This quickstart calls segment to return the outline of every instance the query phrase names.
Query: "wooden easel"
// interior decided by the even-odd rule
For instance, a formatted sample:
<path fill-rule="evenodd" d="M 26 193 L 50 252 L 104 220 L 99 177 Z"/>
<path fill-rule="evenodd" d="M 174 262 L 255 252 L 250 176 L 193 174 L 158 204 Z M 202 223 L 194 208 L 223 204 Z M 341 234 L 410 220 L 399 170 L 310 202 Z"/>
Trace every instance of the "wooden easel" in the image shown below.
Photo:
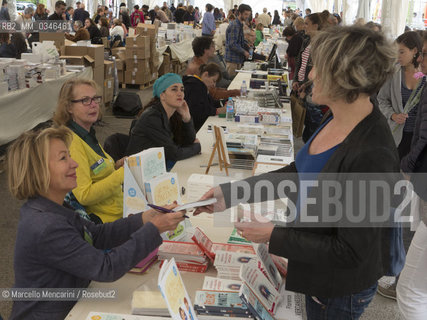
<path fill-rule="evenodd" d="M 222 170 L 222 166 L 224 166 L 227 175 L 228 177 L 228 166 L 230 165 L 228 155 L 224 146 L 224 141 L 223 139 L 224 135 L 222 130 L 223 129 L 217 126 L 214 126 L 213 129 L 214 129 L 215 139 L 215 144 L 210 157 L 205 174 L 208 174 L 210 168 L 212 164 L 213 159 L 215 155 L 216 151 L 218 151 L 218 161 L 220 169 L 221 172 Z"/>

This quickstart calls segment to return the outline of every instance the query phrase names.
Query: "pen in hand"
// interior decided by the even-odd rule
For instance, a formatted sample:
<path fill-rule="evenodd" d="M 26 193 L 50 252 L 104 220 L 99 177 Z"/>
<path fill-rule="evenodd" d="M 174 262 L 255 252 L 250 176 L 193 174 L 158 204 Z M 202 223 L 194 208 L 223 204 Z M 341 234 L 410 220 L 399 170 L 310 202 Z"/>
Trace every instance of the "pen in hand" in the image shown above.
<path fill-rule="evenodd" d="M 157 206 L 153 204 L 146 204 L 151 208 L 164 213 L 169 213 L 176 212 L 172 209 L 168 209 L 163 207 Z M 185 218 L 190 218 L 186 215 L 182 216 Z"/>

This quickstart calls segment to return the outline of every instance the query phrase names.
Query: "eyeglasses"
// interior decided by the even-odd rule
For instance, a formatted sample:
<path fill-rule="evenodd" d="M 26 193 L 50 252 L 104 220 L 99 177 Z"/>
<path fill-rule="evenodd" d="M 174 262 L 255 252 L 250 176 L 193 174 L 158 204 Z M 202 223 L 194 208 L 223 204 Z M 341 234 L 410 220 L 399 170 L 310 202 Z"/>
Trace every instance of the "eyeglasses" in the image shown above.
<path fill-rule="evenodd" d="M 102 97 L 100 96 L 96 96 L 92 97 L 85 97 L 81 99 L 77 100 L 71 100 L 71 102 L 76 103 L 82 102 L 80 103 L 84 104 L 82 105 L 89 106 L 94 102 L 97 104 L 98 104 L 102 101 Z"/>

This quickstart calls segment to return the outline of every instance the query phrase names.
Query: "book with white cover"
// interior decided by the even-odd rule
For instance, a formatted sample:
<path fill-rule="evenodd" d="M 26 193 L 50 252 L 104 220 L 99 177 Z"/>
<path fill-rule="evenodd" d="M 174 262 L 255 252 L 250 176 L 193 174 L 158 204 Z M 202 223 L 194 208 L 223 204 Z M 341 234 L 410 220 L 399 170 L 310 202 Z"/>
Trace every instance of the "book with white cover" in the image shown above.
<path fill-rule="evenodd" d="M 124 163 L 124 175 L 123 198 L 123 217 L 125 218 L 131 214 L 135 214 L 149 209 L 145 196 L 140 186 L 137 182 L 135 178 L 128 165 L 127 160 Z"/>
<path fill-rule="evenodd" d="M 166 168 L 164 152 L 164 147 L 158 148 L 151 148 L 130 156 L 125 160 L 128 162 L 129 168 L 138 184 L 143 192 L 145 193 L 144 187 L 144 183 L 148 180 L 166 173 Z"/>
<path fill-rule="evenodd" d="M 215 277 L 205 276 L 205 278 L 203 284 L 202 290 L 211 291 L 232 292 L 239 292 L 242 283 L 243 282 L 234 280 L 217 278 Z"/>
<path fill-rule="evenodd" d="M 222 251 L 220 250 L 216 252 L 214 265 L 218 272 L 218 277 L 228 279 L 239 280 L 240 276 L 239 275 L 241 266 L 247 264 L 251 261 L 255 260 L 255 263 L 257 263 L 257 259 L 256 255 L 246 253 L 232 252 Z"/>
<path fill-rule="evenodd" d="M 247 284 L 243 283 L 239 292 L 239 295 L 242 301 L 250 311 L 256 319 L 261 320 L 275 320 L 275 318 L 268 311 L 259 300 L 255 294 L 250 289 Z"/>
<path fill-rule="evenodd" d="M 148 203 L 160 206 L 171 204 L 175 201 L 179 203 L 181 202 L 180 191 L 177 174 L 175 173 L 166 173 L 161 175 L 154 178 L 150 179 L 145 182 L 145 190 Z"/>
<path fill-rule="evenodd" d="M 253 243 L 254 249 L 259 260 L 259 268 L 273 285 L 278 291 L 282 283 L 282 278 L 268 251 L 267 245 L 263 243 L 259 244 Z"/>
<path fill-rule="evenodd" d="M 286 290 L 284 284 L 281 288 L 280 293 L 281 300 L 279 303 L 275 313 L 275 317 L 279 320 L 303 320 L 303 301 L 305 298 L 305 296 L 301 294 L 298 294 L 294 292 Z"/>
<path fill-rule="evenodd" d="M 141 289 L 134 291 L 131 304 L 132 310 L 132 314 L 136 315 L 157 316 L 169 316 L 169 311 L 165 302 L 162 297 L 161 293 L 157 290 L 158 291 L 144 290 Z"/>
<path fill-rule="evenodd" d="M 190 298 L 186 290 L 179 271 L 176 265 L 174 258 L 164 262 L 160 270 L 158 278 L 158 285 L 161 293 L 165 301 L 172 319 L 177 320 L 187 319 L 190 320 L 197 320 L 197 318 Z"/>
<path fill-rule="evenodd" d="M 258 267 L 257 261 L 253 261 L 253 262 L 242 265 L 240 271 L 240 277 L 242 282 L 246 283 L 253 293 L 257 296 L 258 300 L 262 303 L 267 310 L 273 314 L 276 312 L 277 305 L 280 300 L 280 296 L 279 291 L 275 289 L 271 283 Z"/>
<path fill-rule="evenodd" d="M 135 214 L 144 211 L 148 209 L 144 181 L 166 173 L 165 159 L 163 146 L 160 148 L 154 148 L 148 149 L 136 154 L 127 157 L 124 163 L 124 175 L 123 198 L 123 217 L 126 217 L 130 214 Z"/>

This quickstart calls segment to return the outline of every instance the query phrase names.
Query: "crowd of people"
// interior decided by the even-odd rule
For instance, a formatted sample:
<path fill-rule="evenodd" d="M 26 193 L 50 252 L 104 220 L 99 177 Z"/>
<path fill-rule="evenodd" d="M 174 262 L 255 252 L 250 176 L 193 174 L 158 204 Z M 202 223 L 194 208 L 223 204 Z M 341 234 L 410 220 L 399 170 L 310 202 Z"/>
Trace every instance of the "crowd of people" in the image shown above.
<path fill-rule="evenodd" d="M 304 145 L 290 165 L 276 171 L 244 180 L 251 192 L 260 180 L 267 180 L 277 188 L 285 181 L 293 181 L 297 187 L 295 195 L 289 195 L 299 214 L 304 200 L 302 185 L 304 174 L 314 174 L 319 181 L 322 174 L 356 174 L 368 172 L 384 174 L 388 183 L 393 183 L 390 173 L 415 181 L 412 175 L 423 171 L 427 144 L 427 93 L 425 89 L 427 69 L 427 33 L 423 31 L 408 31 L 399 36 L 392 45 L 381 32 L 381 25 L 358 21 L 352 26 L 342 26 L 340 16 L 326 11 L 315 13 L 284 10 L 282 19 L 276 9 L 272 17 L 267 8 L 253 17 L 250 5 L 237 5 L 227 14 L 207 3 L 203 17 L 197 7 L 183 5 L 158 7 L 134 6 L 132 13 L 122 4 L 119 17 L 113 18 L 110 8 L 100 5 L 94 17 L 90 17 L 83 4 L 77 1 L 77 8 L 66 8 L 64 1 L 56 1 L 54 14 L 49 15 L 40 3 L 35 13 L 27 8 L 19 22 L 34 19 L 73 20 L 74 34 L 65 34 L 71 41 L 90 40 L 95 43 L 105 36 L 124 42 L 129 28 L 147 20 L 202 23 L 202 36 L 194 38 L 192 45 L 194 54 L 182 76 L 169 72 L 155 81 L 152 98 L 129 128 L 129 136 L 121 158 L 113 159 L 108 149 L 101 146 L 96 136 L 95 125 L 101 118 L 102 93 L 94 81 L 79 79 L 68 80 L 60 89 L 53 127 L 39 131 L 25 133 L 12 144 L 8 152 L 9 189 L 16 198 L 27 201 L 22 208 L 15 249 L 15 287 L 78 288 L 87 287 L 90 280 L 114 282 L 162 243 L 160 233 L 174 229 L 183 218 L 183 212 L 164 214 L 151 210 L 123 219 L 123 190 L 125 157 L 153 147 L 164 147 L 167 170 L 177 162 L 194 156 L 210 146 L 202 146 L 196 135 L 209 116 L 225 113 L 224 101 L 241 93 L 237 90 L 226 90 L 228 85 L 244 62 L 254 58 L 250 53 L 264 38 L 264 29 L 276 24 L 284 27 L 283 36 L 288 42 L 287 55 L 293 94 L 305 108 Z M 377 291 L 382 295 L 395 298 L 405 319 L 424 319 L 427 313 L 427 283 L 425 274 L 427 241 L 426 182 L 414 186 L 420 198 L 420 221 L 415 233 L 403 227 L 403 233 L 394 232 L 401 227 L 344 227 L 338 223 L 320 229 L 289 224 L 287 228 L 254 221 L 235 224 L 241 235 L 252 242 L 268 242 L 270 252 L 289 259 L 286 289 L 305 294 L 307 319 L 359 319 Z M 75 302 L 21 301 L 14 303 L 11 319 L 38 318 L 64 318 Z M 231 191 L 240 181 L 212 188 L 202 199 L 217 198 L 217 204 L 197 209 L 195 214 L 220 212 L 239 203 Z M 226 22 L 224 58 L 216 52 L 214 37 L 218 21 Z M 12 39 L 0 33 L 0 56 Z M 310 216 L 321 216 L 322 205 L 307 208 Z M 380 281 L 384 275 L 396 276 L 392 284 L 386 286 Z M 395 257 L 404 255 L 407 251 L 406 264 Z M 392 212 L 392 203 L 380 209 Z M 403 240 L 404 248 L 394 247 L 399 240 Z M 252 193 L 245 202 L 255 202 Z M 313 193 L 313 197 L 321 201 L 321 194 Z M 256 60 L 266 60 L 260 54 Z"/>

